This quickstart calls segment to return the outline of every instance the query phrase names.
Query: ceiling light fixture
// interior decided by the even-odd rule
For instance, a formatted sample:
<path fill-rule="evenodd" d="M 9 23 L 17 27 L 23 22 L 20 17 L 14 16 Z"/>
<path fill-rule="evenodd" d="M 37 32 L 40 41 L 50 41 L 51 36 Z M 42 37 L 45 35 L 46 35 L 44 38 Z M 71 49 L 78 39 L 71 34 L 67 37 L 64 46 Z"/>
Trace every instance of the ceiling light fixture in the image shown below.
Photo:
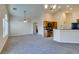
<path fill-rule="evenodd" d="M 27 22 L 26 17 L 25 13 L 26 15 L 26 11 L 24 11 L 24 23 L 26 23 Z"/>
<path fill-rule="evenodd" d="M 53 9 L 56 9 L 56 5 L 53 5 Z"/>
<path fill-rule="evenodd" d="M 25 23 L 28 21 L 24 20 L 24 24 Z"/>
<path fill-rule="evenodd" d="M 47 4 L 43 7 L 48 8 L 48 5 Z"/>

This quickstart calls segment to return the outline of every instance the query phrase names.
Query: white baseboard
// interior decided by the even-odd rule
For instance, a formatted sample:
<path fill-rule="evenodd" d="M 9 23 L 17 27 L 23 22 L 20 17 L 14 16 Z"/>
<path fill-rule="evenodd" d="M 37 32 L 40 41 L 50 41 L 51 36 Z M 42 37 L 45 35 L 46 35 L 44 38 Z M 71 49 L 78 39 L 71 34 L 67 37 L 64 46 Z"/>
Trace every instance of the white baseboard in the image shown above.
<path fill-rule="evenodd" d="M 22 34 L 18 35 L 8 35 L 9 37 L 12 36 L 18 36 L 29 35 L 35 35 L 33 34 Z M 37 34 L 42 36 L 44 35 L 41 34 Z"/>
<path fill-rule="evenodd" d="M 9 37 L 12 36 L 17 36 L 28 35 L 34 35 L 32 34 L 18 34 L 14 35 L 8 35 Z"/>

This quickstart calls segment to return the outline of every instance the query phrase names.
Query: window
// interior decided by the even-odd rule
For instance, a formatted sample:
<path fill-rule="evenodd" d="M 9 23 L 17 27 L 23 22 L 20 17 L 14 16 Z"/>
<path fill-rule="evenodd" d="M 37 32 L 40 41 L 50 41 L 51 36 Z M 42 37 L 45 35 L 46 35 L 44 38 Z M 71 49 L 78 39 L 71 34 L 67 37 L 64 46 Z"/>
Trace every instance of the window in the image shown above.
<path fill-rule="evenodd" d="M 3 39 L 7 34 L 8 36 L 8 18 L 6 13 L 5 16 L 3 19 Z"/>

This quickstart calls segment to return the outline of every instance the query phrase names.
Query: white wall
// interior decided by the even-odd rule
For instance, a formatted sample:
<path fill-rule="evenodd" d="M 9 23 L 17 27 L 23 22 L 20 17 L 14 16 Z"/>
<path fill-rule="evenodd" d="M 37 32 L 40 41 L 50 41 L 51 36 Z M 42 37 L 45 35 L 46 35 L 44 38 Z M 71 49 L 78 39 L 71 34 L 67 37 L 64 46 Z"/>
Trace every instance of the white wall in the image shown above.
<path fill-rule="evenodd" d="M 57 21 L 53 16 L 53 14 L 48 12 L 49 13 L 44 13 L 44 17 L 43 15 L 44 18 L 44 21 Z"/>
<path fill-rule="evenodd" d="M 43 37 L 44 35 L 43 36 L 44 33 L 43 22 L 43 20 L 39 20 L 41 21 L 38 21 L 38 34 L 42 35 Z"/>
<path fill-rule="evenodd" d="M 33 23 L 36 22 L 37 22 L 38 28 L 38 34 L 43 36 L 43 17 L 39 17 L 38 19 L 33 19 L 26 23 L 23 22 L 23 18 L 22 17 L 14 16 L 10 16 L 10 22 L 9 20 L 10 24 L 9 27 L 10 25 L 9 30 L 9 36 L 23 35 L 32 34 L 33 34 Z"/>
<path fill-rule="evenodd" d="M 60 29 L 63 24 L 64 18 L 63 19 L 64 15 L 63 12 L 59 11 L 61 12 L 57 12 L 54 16 L 57 21 L 58 19 L 58 29 Z"/>
<path fill-rule="evenodd" d="M 5 15 L 6 14 L 7 14 L 6 6 L 4 5 L 0 5 L 0 52 L 1 52 L 7 39 L 8 37 L 8 36 L 7 34 L 4 38 L 3 35 L 3 19 Z"/>
<path fill-rule="evenodd" d="M 9 36 L 24 35 L 25 34 L 33 34 L 33 28 L 32 30 L 33 27 L 31 22 L 27 22 L 25 23 L 23 22 L 23 18 L 14 16 L 11 16 L 10 19 L 10 31 Z"/>
<path fill-rule="evenodd" d="M 60 29 L 61 29 L 63 24 L 66 19 L 65 18 L 65 14 L 64 16 L 65 11 L 59 11 L 61 12 L 57 12 L 54 16 L 57 21 L 58 19 L 58 24 L 59 22 L 58 27 Z M 76 23 L 77 21 L 78 18 L 79 20 L 79 8 L 75 8 L 77 9 L 73 9 L 73 10 L 69 12 L 69 13 L 73 14 L 71 16 L 71 20 L 70 25 L 72 23 Z M 63 26 L 64 28 L 62 29 L 71 29 L 71 26 L 67 27 L 65 25 Z M 68 24 L 68 22 L 65 23 Z"/>

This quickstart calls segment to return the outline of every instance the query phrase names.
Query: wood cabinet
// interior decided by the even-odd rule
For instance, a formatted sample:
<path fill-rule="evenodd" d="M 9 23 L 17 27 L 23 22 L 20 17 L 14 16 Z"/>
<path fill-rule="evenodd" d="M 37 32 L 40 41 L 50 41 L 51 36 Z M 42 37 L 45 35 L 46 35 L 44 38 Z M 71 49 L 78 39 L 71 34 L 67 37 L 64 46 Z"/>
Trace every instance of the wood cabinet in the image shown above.
<path fill-rule="evenodd" d="M 56 29 L 57 27 L 57 22 L 44 21 L 43 23 L 44 29 L 44 36 L 47 37 L 52 37 L 53 35 L 53 29 Z"/>
<path fill-rule="evenodd" d="M 79 23 L 79 19 L 77 19 L 77 23 Z"/>

